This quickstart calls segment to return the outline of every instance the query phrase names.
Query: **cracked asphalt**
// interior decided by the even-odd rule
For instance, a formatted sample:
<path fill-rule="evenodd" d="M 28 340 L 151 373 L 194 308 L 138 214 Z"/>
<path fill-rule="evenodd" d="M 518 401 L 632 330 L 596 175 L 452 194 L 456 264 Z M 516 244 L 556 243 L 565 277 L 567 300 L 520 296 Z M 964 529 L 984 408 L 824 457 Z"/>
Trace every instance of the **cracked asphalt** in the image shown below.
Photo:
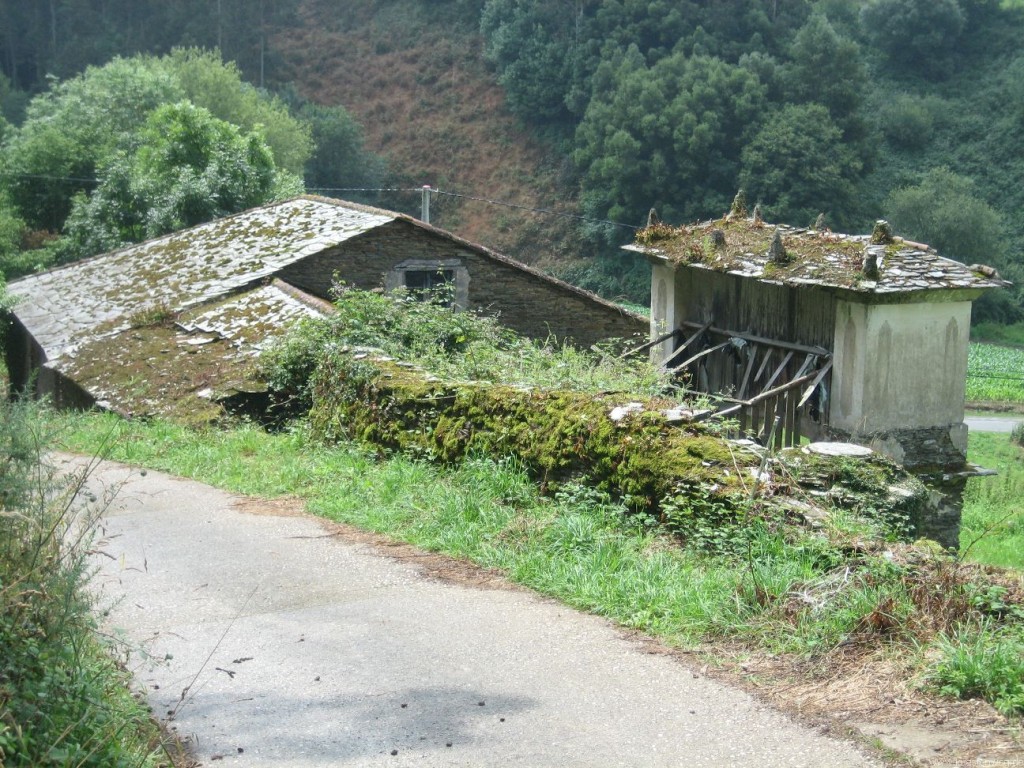
<path fill-rule="evenodd" d="M 305 767 L 314 766 L 673 766 L 844 767 L 880 765 L 855 745 L 808 728 L 668 655 L 652 654 L 608 622 L 521 590 L 462 585 L 431 578 L 413 564 L 387 557 L 370 544 L 348 540 L 314 517 L 264 510 L 203 484 L 105 462 L 90 481 L 96 492 L 118 491 L 104 519 L 96 585 L 109 629 L 121 633 L 134 647 L 129 663 L 157 716 L 169 720 L 203 765 Z"/>

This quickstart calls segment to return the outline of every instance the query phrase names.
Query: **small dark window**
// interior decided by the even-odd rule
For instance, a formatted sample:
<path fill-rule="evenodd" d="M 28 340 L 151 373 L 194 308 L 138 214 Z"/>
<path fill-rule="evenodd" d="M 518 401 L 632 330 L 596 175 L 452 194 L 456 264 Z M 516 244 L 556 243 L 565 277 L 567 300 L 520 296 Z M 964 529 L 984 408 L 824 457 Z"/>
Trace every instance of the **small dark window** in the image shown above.
<path fill-rule="evenodd" d="M 437 270 L 408 270 L 404 272 L 405 286 L 411 291 L 428 291 L 451 283 L 454 279 L 454 270 L 439 269 Z"/>
<path fill-rule="evenodd" d="M 446 269 L 436 269 L 432 270 L 405 270 L 404 275 L 405 286 L 412 296 L 421 301 L 429 301 L 444 306 L 452 306 L 454 298 L 454 270 Z"/>

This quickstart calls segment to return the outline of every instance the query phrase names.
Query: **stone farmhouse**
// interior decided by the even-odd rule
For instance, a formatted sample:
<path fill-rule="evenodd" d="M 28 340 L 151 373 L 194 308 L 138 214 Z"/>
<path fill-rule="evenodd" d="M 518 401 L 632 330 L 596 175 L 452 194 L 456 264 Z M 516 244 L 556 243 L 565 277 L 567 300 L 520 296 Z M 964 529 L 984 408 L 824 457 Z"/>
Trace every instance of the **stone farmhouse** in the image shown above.
<path fill-rule="evenodd" d="M 985 292 L 1006 285 L 990 267 L 965 265 L 942 257 L 926 245 L 893 236 L 886 222 L 879 222 L 871 236 L 840 235 L 822 226 L 799 228 L 766 224 L 757 210 L 749 216 L 739 195 L 729 215 L 678 229 L 653 222 L 628 249 L 644 254 L 652 265 L 651 356 L 658 363 L 687 377 L 690 389 L 715 395 L 718 414 L 736 419 L 742 433 L 779 447 L 799 445 L 802 439 L 859 442 L 894 458 L 908 469 L 941 486 L 950 508 L 937 512 L 954 529 L 959 521 L 959 490 L 975 469 L 966 464 L 967 428 L 963 420 L 971 302 Z"/>
<path fill-rule="evenodd" d="M 87 407 L 95 404 L 125 413 L 176 413 L 198 419 L 217 415 L 223 397 L 261 390 L 252 363 L 262 348 L 302 318 L 330 311 L 331 290 L 337 280 L 361 289 L 421 289 L 449 283 L 457 307 L 483 309 L 522 334 L 543 339 L 550 335 L 586 346 L 610 337 L 627 338 L 647 331 L 647 320 L 511 259 L 402 214 L 324 198 L 305 196 L 257 208 L 157 239 L 10 282 L 9 292 L 15 299 L 5 351 L 12 388 L 51 397 L 58 406 Z"/>

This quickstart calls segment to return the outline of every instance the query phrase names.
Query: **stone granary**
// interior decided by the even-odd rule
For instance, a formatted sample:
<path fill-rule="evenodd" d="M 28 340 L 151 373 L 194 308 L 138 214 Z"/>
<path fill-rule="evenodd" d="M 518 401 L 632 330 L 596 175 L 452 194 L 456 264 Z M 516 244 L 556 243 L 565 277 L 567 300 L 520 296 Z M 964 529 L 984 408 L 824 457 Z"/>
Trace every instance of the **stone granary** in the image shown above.
<path fill-rule="evenodd" d="M 655 223 L 640 232 L 630 249 L 644 254 L 652 265 L 651 359 L 687 376 L 691 389 L 715 395 L 717 412 L 736 419 L 742 432 L 779 447 L 798 445 L 802 438 L 860 442 L 893 457 L 909 470 L 941 485 L 953 505 L 945 513 L 957 520 L 938 521 L 936 538 L 950 540 L 940 529 L 958 525 L 957 491 L 972 470 L 966 463 L 967 429 L 963 419 L 971 302 L 986 291 L 1006 285 L 990 267 L 965 265 L 942 257 L 926 245 L 894 237 L 884 221 L 868 236 L 840 235 L 822 226 L 797 228 L 764 223 L 757 210 L 749 217 L 739 196 L 730 213 L 723 218 L 677 228 Z"/>
<path fill-rule="evenodd" d="M 455 305 L 495 312 L 503 323 L 525 335 L 544 338 L 553 335 L 585 346 L 610 337 L 627 337 L 646 332 L 647 320 L 502 255 L 404 215 L 330 199 L 305 196 L 253 209 L 180 232 L 14 281 L 8 287 L 15 302 L 5 351 L 12 388 L 47 395 L 59 406 L 84 407 L 96 404 L 122 412 L 187 414 L 193 418 L 215 415 L 222 397 L 259 390 L 252 363 L 261 348 L 301 318 L 331 310 L 328 300 L 336 280 L 363 289 L 421 288 L 450 283 Z"/>

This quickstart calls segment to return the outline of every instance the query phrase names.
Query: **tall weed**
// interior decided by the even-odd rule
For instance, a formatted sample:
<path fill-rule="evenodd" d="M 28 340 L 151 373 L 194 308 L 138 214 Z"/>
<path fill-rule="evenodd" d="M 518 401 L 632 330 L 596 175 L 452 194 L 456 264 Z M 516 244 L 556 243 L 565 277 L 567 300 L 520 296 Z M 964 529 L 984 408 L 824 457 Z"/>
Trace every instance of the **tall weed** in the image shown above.
<path fill-rule="evenodd" d="M 45 458 L 53 440 L 36 405 L 4 402 L 0 407 L 0 599 L 0 766 L 98 766 L 130 767 L 156 765 L 158 760 L 147 743 L 154 730 L 146 711 L 128 692 L 127 677 L 97 640 L 91 600 L 85 587 L 89 574 L 90 548 L 99 500 L 82 502 L 87 470 L 60 474 Z"/>

